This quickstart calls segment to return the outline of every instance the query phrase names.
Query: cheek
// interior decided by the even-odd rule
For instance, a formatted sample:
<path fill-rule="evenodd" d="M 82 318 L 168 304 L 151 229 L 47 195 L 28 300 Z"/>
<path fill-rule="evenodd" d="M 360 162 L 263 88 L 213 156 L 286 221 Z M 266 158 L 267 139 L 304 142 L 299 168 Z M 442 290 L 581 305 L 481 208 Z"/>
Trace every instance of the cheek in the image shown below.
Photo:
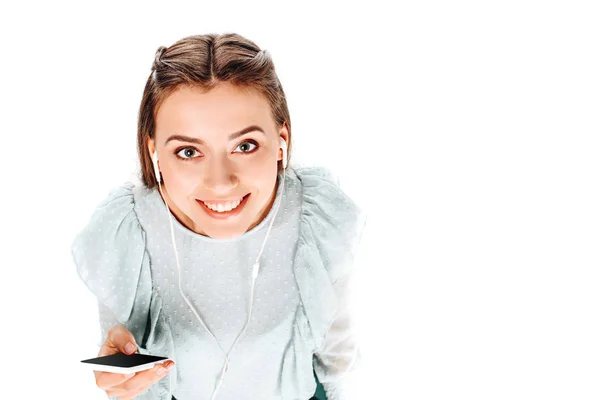
<path fill-rule="evenodd" d="M 189 173 L 183 170 L 171 169 L 165 174 L 163 171 L 163 176 L 165 180 L 165 184 L 169 192 L 171 198 L 178 203 L 179 207 L 183 205 L 181 203 L 186 201 L 189 194 L 193 192 L 194 185 L 198 183 L 198 180 L 193 178 Z"/>
<path fill-rule="evenodd" d="M 183 162 L 171 162 L 167 167 L 167 177 L 177 186 L 184 186 L 188 182 L 193 181 L 197 181 L 198 173 L 198 169 L 193 167 L 193 162 L 189 165 L 187 165 Z"/>
<path fill-rule="evenodd" d="M 242 175 L 238 175 L 241 184 L 248 187 L 248 189 L 259 190 L 257 191 L 263 192 L 273 186 L 276 179 L 277 170 L 277 166 L 274 162 L 273 165 L 267 164 L 261 164 L 249 165 L 244 171 Z M 265 193 L 261 193 L 262 196 Z"/>
<path fill-rule="evenodd" d="M 253 176 L 257 177 L 256 180 L 268 180 L 271 175 L 275 176 L 277 172 L 277 152 L 263 151 L 243 163 L 244 175 L 249 175 L 251 171 Z"/>

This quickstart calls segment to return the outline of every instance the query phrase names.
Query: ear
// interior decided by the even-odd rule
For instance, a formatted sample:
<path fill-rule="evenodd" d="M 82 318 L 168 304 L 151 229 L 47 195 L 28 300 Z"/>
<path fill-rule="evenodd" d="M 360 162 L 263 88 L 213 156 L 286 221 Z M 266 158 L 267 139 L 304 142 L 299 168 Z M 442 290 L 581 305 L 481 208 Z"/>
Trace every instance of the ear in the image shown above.
<path fill-rule="evenodd" d="M 279 138 L 282 137 L 286 142 L 289 151 L 290 142 L 289 141 L 289 134 L 286 123 L 285 125 L 285 122 L 279 132 L 278 143 L 278 147 L 279 145 Z M 280 147 L 278 153 L 278 161 L 282 160 L 283 158 L 283 152 Z"/>
<path fill-rule="evenodd" d="M 150 158 L 151 160 L 152 158 L 152 154 L 154 153 L 155 149 L 155 144 L 154 139 L 150 138 L 148 138 L 147 141 L 147 146 Z"/>

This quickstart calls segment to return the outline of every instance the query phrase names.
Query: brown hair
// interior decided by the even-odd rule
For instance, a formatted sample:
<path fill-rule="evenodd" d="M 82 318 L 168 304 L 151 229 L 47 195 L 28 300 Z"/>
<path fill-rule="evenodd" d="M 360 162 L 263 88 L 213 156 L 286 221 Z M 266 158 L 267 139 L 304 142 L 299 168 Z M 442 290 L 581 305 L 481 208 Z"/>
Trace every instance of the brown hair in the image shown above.
<path fill-rule="evenodd" d="M 276 128 L 280 128 L 285 124 L 289 134 L 287 148 L 288 166 L 291 153 L 291 123 L 285 95 L 281 84 L 276 74 L 273 62 L 266 50 L 262 50 L 253 42 L 235 33 L 191 35 L 178 41 L 169 47 L 160 46 L 156 53 L 151 73 L 146 82 L 138 116 L 137 140 L 141 182 L 150 189 L 158 184 L 154 174 L 152 160 L 148 153 L 147 142 L 149 138 L 155 139 L 155 119 L 159 108 L 164 100 L 182 85 L 191 86 L 208 92 L 222 82 L 229 82 L 245 90 L 255 90 L 265 96 L 269 103 Z M 278 172 L 283 168 L 281 161 L 278 161 Z"/>

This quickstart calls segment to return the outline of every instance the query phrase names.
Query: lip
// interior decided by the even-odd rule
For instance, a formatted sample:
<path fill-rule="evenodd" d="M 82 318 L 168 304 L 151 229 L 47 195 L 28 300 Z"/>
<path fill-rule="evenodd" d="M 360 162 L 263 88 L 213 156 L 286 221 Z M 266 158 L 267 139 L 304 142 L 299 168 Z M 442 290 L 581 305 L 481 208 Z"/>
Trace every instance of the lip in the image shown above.
<path fill-rule="evenodd" d="M 201 200 L 196 200 L 201 207 L 207 214 L 213 218 L 222 220 L 232 218 L 238 215 L 242 211 L 248 200 L 251 194 L 249 193 L 243 197 L 243 199 L 239 205 L 234 209 L 230 211 L 220 213 L 212 210 L 205 205 Z"/>

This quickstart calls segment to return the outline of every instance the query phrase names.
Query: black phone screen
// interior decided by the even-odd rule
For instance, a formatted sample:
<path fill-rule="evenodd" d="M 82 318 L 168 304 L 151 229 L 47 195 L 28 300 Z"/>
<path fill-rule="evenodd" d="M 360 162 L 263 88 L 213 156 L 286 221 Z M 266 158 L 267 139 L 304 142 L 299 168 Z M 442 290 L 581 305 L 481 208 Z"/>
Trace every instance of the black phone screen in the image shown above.
<path fill-rule="evenodd" d="M 129 355 L 121 353 L 84 360 L 80 362 L 85 363 L 103 365 L 127 368 L 147 364 L 153 362 L 157 362 L 169 359 L 166 357 L 147 355 L 136 353 Z"/>

